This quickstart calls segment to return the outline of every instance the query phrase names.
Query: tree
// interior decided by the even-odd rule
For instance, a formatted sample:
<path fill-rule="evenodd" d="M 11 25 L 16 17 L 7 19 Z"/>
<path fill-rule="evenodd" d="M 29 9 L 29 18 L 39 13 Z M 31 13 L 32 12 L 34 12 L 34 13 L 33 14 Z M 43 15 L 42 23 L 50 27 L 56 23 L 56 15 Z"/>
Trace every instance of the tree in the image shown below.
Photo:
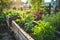
<path fill-rule="evenodd" d="M 0 14 L 4 8 L 8 8 L 9 4 L 10 4 L 11 0 L 0 0 Z"/>
<path fill-rule="evenodd" d="M 44 4 L 44 0 L 30 0 L 31 5 L 32 3 L 32 8 L 34 11 L 34 16 L 37 17 L 35 20 L 39 20 L 42 19 L 42 15 L 44 10 L 44 7 L 42 5 Z"/>
<path fill-rule="evenodd" d="M 30 0 L 31 5 L 32 3 L 32 8 L 36 11 L 41 11 L 41 5 L 45 4 L 44 3 L 44 0 Z"/>

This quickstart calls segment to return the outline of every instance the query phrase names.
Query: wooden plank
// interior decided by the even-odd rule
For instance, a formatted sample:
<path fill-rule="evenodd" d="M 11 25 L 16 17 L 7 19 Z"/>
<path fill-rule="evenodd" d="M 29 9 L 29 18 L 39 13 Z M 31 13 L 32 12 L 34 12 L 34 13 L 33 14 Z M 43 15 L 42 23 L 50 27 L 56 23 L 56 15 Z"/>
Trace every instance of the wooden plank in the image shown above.
<path fill-rule="evenodd" d="M 35 40 L 27 33 L 18 25 L 18 23 L 17 25 L 15 21 L 12 21 L 12 29 L 16 34 L 18 38 L 18 40 Z"/>

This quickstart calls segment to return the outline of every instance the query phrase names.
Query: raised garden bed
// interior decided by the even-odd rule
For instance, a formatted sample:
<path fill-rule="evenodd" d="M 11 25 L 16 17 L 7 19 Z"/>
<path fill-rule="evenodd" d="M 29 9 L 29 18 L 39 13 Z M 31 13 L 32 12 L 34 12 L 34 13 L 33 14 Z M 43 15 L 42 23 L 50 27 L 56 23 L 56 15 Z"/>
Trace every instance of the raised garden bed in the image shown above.
<path fill-rule="evenodd" d="M 9 21 L 9 17 L 7 15 L 6 19 L 7 17 L 7 23 L 10 28 L 14 33 L 16 39 L 19 40 L 35 40 L 33 39 L 34 37 L 33 38 L 25 31 L 23 31 L 25 30 L 21 28 L 15 21 L 11 20 L 11 25 L 10 27 Z M 34 21 L 34 23 L 35 23 L 35 22 Z"/>
<path fill-rule="evenodd" d="M 8 16 L 6 16 L 6 19 L 7 19 L 7 23 L 10 28 L 14 33 L 17 40 L 35 40 L 27 33 L 14 21 L 11 22 L 11 26 L 10 26 L 10 24 L 9 24 L 9 17 Z M 12 27 L 11 27 L 12 26 Z"/>
<path fill-rule="evenodd" d="M 12 31 L 14 31 L 15 35 L 18 39 L 20 38 L 21 40 L 24 40 L 25 39 L 25 40 L 28 40 L 28 39 L 26 39 L 26 36 L 24 34 L 25 32 L 30 34 L 31 33 L 31 36 L 30 37 L 32 36 L 33 38 L 32 39 L 34 38 L 35 40 L 40 40 L 41 38 L 42 40 L 46 39 L 45 40 L 48 40 L 47 38 L 49 38 L 49 40 L 55 40 L 55 39 L 58 40 L 57 37 L 55 36 L 55 31 L 58 35 L 60 35 L 60 32 L 59 31 L 58 32 L 55 30 L 55 27 L 51 25 L 51 26 L 49 22 L 41 21 L 41 20 L 37 21 L 37 23 L 36 26 L 33 26 L 33 28 L 30 28 L 30 27 L 32 27 L 31 25 L 32 25 L 32 23 L 30 24 L 31 21 L 33 22 L 34 20 L 33 20 L 33 17 L 30 15 L 28 17 L 26 17 L 26 19 L 22 18 L 22 20 L 21 19 L 18 20 L 18 22 L 22 22 L 18 24 L 15 19 L 14 21 L 12 21 L 13 20 L 13 18 L 11 19 L 7 17 L 7 23 L 8 23 L 8 27 L 10 25 L 10 27 L 12 29 Z M 30 31 L 31 29 L 33 30 L 33 32 L 32 31 Z M 20 31 L 23 30 L 24 32 Z M 29 18 L 32 18 L 32 19 L 29 19 Z M 19 24 L 22 24 L 22 25 L 19 25 Z M 32 33 L 33 33 L 33 36 L 32 36 Z M 31 39 L 29 38 L 29 40 Z M 24 22 L 26 22 L 24 23 Z M 27 24 L 25 25 L 25 24 Z M 27 28 L 25 29 L 25 28 Z M 26 30 L 27 29 L 27 31 Z M 42 33 L 40 34 L 40 33 Z M 20 36 L 21 35 L 21 37 Z M 26 15 L 25 15 L 26 16 Z M 33 21 L 32 20 L 33 20 Z M 27 27 L 26 27 L 27 26 Z M 29 28 L 28 27 L 29 27 Z M 22 34 L 21 34 L 22 33 Z M 23 35 L 23 36 L 22 35 Z M 40 35 L 40 36 L 39 36 Z M 23 36 L 24 36 L 24 37 Z M 41 36 L 41 37 L 40 37 Z M 22 37 L 22 38 L 21 37 Z M 43 39 L 42 39 L 43 38 Z"/>

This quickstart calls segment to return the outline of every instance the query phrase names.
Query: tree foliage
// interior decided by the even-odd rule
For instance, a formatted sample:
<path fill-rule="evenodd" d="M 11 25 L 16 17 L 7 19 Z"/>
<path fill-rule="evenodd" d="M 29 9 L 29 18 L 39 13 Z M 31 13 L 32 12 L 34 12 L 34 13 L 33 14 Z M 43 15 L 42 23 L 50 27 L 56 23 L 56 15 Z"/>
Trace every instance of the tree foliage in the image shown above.
<path fill-rule="evenodd" d="M 31 5 L 32 3 L 32 8 L 37 11 L 41 11 L 42 9 L 41 10 L 41 5 L 45 4 L 44 3 L 44 0 L 30 0 Z"/>
<path fill-rule="evenodd" d="M 0 0 L 0 11 L 1 13 L 3 9 L 9 7 L 9 5 L 11 1 L 12 0 Z"/>

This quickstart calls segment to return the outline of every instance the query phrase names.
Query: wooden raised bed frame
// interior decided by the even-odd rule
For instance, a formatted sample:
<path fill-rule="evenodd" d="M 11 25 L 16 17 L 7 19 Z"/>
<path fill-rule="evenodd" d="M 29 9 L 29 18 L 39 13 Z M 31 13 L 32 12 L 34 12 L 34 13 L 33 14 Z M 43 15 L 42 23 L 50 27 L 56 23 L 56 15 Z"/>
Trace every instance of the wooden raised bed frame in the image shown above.
<path fill-rule="evenodd" d="M 10 27 L 9 20 L 9 16 L 6 16 L 6 21 L 8 26 L 14 33 L 15 38 L 18 40 L 34 40 L 31 36 L 22 29 L 14 20 L 12 20 L 11 25 Z"/>

